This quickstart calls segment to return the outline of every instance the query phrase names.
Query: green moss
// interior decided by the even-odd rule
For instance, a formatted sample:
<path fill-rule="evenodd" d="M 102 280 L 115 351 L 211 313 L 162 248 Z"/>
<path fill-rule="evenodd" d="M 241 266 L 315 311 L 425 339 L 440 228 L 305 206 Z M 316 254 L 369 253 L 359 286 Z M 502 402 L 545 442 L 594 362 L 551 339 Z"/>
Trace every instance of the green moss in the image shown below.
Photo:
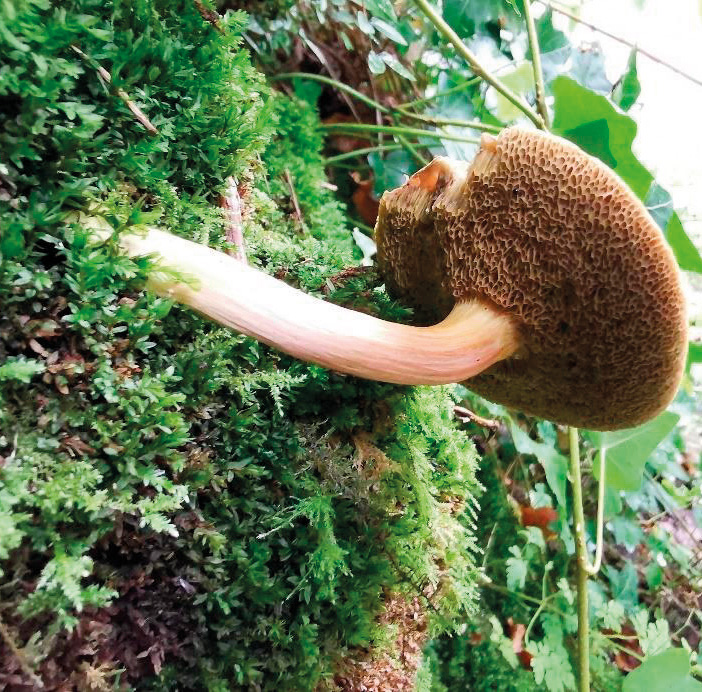
<path fill-rule="evenodd" d="M 48 685 L 78 684 L 80 662 L 105 665 L 102 675 L 122 669 L 121 682 L 163 689 L 228 689 L 242 687 L 308 689 L 331 679 L 338 660 L 357 647 L 391 648 L 392 637 L 376 620 L 387 594 L 436 590 L 430 628 L 436 635 L 474 607 L 476 573 L 474 561 L 475 451 L 452 421 L 449 390 L 409 389 L 356 380 L 296 361 L 144 291 L 151 262 L 122 257 L 113 243 L 95 244 L 75 213 L 102 214 L 117 230 L 152 223 L 220 248 L 225 238 L 219 198 L 228 175 L 256 183 L 242 197 L 249 262 L 307 291 L 391 318 L 404 312 L 386 296 L 373 272 L 336 276 L 354 260 L 344 211 L 325 187 L 317 118 L 310 106 L 271 94 L 239 45 L 244 16 L 232 15 L 224 38 L 203 20 L 192 2 L 68 2 L 60 6 L 36 0 L 15 3 L 0 37 L 5 61 L 0 71 L 0 198 L 2 262 L 0 266 L 0 398 L 0 596 L 5 620 L 23 645 L 32 638 L 30 662 Z M 159 131 L 149 135 L 116 93 L 121 87 Z M 0 654 L 0 677 L 15 674 L 17 662 L 8 654 Z M 99 80 L 97 64 L 112 72 L 112 87 Z M 80 653 L 94 632 L 93 657 Z"/>

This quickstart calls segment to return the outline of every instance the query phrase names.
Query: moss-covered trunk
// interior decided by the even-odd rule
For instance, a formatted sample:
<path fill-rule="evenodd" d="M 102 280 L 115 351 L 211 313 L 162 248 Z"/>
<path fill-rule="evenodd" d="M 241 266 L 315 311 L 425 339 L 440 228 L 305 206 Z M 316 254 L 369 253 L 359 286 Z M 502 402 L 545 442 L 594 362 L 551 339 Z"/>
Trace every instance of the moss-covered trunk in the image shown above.
<path fill-rule="evenodd" d="M 22 691 L 40 679 L 47 689 L 112 689 L 112 685 L 180 689 L 305 689 L 350 686 L 373 679 L 411 687 L 426 638 L 451 626 L 454 614 L 471 610 L 476 595 L 471 520 L 477 490 L 474 449 L 453 424 L 449 390 L 410 389 L 359 381 L 293 360 L 144 291 L 152 262 L 119 256 L 115 243 L 96 244 L 76 213 L 102 216 L 118 231 L 148 223 L 224 249 L 226 225 L 220 202 L 230 175 L 237 178 L 248 261 L 307 291 L 391 318 L 402 313 L 385 295 L 372 271 L 343 271 L 357 263 L 344 210 L 325 187 L 316 113 L 310 105 L 273 94 L 240 45 L 245 15 L 233 14 L 216 29 L 192 2 L 75 0 L 63 3 L 29 0 L 3 5 L 0 82 L 0 608 L 0 687 Z"/>

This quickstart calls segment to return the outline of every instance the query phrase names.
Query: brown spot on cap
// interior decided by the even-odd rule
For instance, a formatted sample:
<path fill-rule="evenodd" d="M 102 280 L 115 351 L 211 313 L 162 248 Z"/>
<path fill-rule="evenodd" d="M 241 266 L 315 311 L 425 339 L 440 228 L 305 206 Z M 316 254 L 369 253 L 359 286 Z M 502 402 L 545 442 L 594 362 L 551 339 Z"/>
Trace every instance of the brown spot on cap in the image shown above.
<path fill-rule="evenodd" d="M 666 407 L 675 393 L 683 371 L 687 342 L 687 320 L 677 264 L 662 234 L 642 204 L 614 172 L 567 141 L 549 134 L 510 128 L 483 143 L 471 167 L 443 159 L 418 174 L 421 185 L 406 185 L 383 196 L 377 228 L 378 260 L 389 289 L 415 306 L 419 315 L 432 321 L 446 316 L 455 302 L 478 300 L 504 311 L 519 324 L 522 347 L 517 354 L 464 383 L 471 389 L 493 401 L 564 424 L 602 430 L 632 427 L 649 419 Z"/>

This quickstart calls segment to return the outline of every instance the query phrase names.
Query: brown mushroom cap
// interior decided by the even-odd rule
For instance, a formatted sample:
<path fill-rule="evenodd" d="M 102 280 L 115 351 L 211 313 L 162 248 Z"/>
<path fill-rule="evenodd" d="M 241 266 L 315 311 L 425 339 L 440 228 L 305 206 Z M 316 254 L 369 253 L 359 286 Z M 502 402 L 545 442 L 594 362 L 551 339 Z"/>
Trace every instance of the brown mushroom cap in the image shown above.
<path fill-rule="evenodd" d="M 501 310 L 516 321 L 522 343 L 516 354 L 465 382 L 470 389 L 493 401 L 564 424 L 602 430 L 635 426 L 658 414 L 673 398 L 683 371 L 687 344 L 687 319 L 677 263 L 662 234 L 642 204 L 613 171 L 566 140 L 539 132 L 509 127 L 496 139 L 486 136 L 472 165 L 439 159 L 412 177 L 406 185 L 383 196 L 376 231 L 379 263 L 389 290 L 407 300 L 427 320 L 443 319 L 456 302 L 477 301 Z"/>

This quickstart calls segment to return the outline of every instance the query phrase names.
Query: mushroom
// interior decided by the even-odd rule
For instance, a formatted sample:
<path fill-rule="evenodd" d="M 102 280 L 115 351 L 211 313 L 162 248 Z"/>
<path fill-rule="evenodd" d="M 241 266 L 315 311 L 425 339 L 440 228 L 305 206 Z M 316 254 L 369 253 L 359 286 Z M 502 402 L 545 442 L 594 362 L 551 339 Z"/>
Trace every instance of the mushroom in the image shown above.
<path fill-rule="evenodd" d="M 390 292 L 407 301 L 430 326 L 413 326 L 391 323 L 317 299 L 215 250 L 154 229 L 143 235 L 122 235 L 119 242 L 130 255 L 154 254 L 188 280 L 181 281 L 159 271 L 150 278 L 151 288 L 213 319 L 301 359 L 365 378 L 401 384 L 436 384 L 458 382 L 493 401 L 564 424 L 601 430 L 634 426 L 658 414 L 673 398 L 683 371 L 687 341 L 687 321 L 678 268 L 672 253 L 647 210 L 615 173 L 571 143 L 549 134 L 509 127 L 496 138 L 485 135 L 472 165 L 439 158 L 410 178 L 405 185 L 382 196 L 376 232 L 379 266 Z"/>

